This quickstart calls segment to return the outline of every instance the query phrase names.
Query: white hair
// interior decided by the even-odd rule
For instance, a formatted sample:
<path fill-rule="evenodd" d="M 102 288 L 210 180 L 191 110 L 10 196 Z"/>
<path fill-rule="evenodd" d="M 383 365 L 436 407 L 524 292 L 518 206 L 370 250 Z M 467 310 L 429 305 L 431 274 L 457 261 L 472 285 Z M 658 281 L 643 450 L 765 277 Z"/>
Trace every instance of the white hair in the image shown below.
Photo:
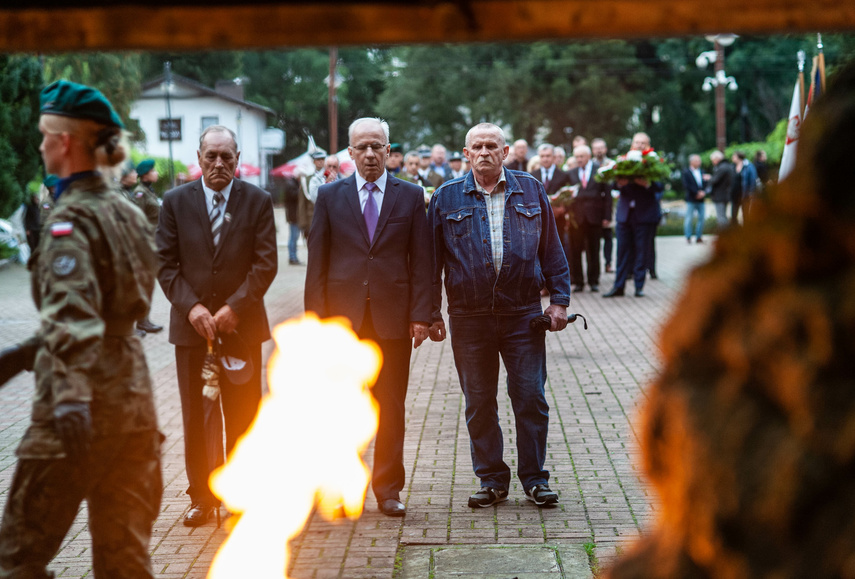
<path fill-rule="evenodd" d="M 502 149 L 506 144 L 505 136 L 502 129 L 495 124 L 484 122 L 485 123 L 480 123 L 472 127 L 467 133 L 465 139 L 465 146 L 468 148 L 471 142 L 471 135 L 477 131 L 487 131 L 496 133 L 500 138 Z"/>
<path fill-rule="evenodd" d="M 377 124 L 383 129 L 387 144 L 389 141 L 389 124 L 384 120 L 377 117 L 363 117 L 353 121 L 349 127 L 348 132 L 348 136 L 349 142 L 352 142 L 354 132 L 359 125 L 366 123 L 372 123 Z"/>
<path fill-rule="evenodd" d="M 539 146 L 537 150 L 538 154 L 540 154 L 543 152 L 549 151 L 554 153 L 554 151 L 555 147 L 551 144 L 545 143 Z"/>
<path fill-rule="evenodd" d="M 574 156 L 578 153 L 576 152 L 581 152 L 585 153 L 589 156 L 592 156 L 592 152 L 590 147 L 587 145 L 579 145 L 573 149 L 573 152 Z"/>

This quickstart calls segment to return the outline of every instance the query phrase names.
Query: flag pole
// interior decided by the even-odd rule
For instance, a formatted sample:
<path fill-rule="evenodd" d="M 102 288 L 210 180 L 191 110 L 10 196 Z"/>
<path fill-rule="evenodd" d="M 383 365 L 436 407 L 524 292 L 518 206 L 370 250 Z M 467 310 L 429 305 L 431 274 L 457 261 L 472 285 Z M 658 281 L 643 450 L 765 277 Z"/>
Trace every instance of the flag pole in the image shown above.
<path fill-rule="evenodd" d="M 804 119 L 805 106 L 806 100 L 805 102 L 804 69 L 806 54 L 804 50 L 800 50 L 797 52 L 798 66 L 798 83 L 799 87 L 798 91 L 799 95 L 800 119 Z"/>
<path fill-rule="evenodd" d="M 817 46 L 818 54 L 817 58 L 820 77 L 821 81 L 821 85 L 822 93 L 824 93 L 826 89 L 826 83 L 825 64 L 822 39 L 821 33 L 817 33 Z"/>

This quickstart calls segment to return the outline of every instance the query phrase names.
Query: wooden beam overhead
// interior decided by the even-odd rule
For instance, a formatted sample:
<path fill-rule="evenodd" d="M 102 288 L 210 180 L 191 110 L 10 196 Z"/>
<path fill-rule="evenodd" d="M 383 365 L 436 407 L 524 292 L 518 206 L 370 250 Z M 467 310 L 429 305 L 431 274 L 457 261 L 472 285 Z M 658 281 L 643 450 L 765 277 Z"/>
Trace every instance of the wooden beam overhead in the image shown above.
<path fill-rule="evenodd" d="M 453 2 L 411 0 L 393 3 L 361 2 L 263 2 L 241 6 L 219 2 L 151 0 L 143 5 L 77 0 L 34 0 L 22 3 L 26 8 L 0 8 L 0 52 L 37 52 L 140 49 L 153 50 L 216 50 L 338 45 L 366 45 L 494 41 L 529 41 L 540 39 L 663 37 L 727 32 L 765 34 L 849 30 L 855 29 L 855 0 L 477 0 Z"/>

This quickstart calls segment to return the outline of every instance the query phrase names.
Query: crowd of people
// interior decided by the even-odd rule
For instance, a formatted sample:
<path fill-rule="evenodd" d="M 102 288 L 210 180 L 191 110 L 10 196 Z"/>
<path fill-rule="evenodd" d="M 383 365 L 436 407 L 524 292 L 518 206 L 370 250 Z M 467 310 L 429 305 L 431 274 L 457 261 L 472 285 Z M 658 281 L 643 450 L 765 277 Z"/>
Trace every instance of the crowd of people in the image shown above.
<path fill-rule="evenodd" d="M 42 91 L 40 126 L 49 195 L 38 201 L 40 227 L 33 226 L 33 290 L 43 327 L 35 338 L 3 353 L 0 382 L 22 369 L 35 369 L 37 386 L 31 426 L 18 449 L 19 462 L 0 527 L 0 576 L 43 576 L 83 499 L 89 502 L 95 576 L 152 576 L 147 547 L 162 492 L 158 433 L 148 372 L 138 336 L 162 330 L 148 318 L 155 278 L 170 302 L 169 341 L 173 344 L 182 412 L 189 505 L 183 524 L 194 527 L 206 524 L 220 507 L 207 481 L 251 423 L 261 399 L 261 344 L 272 337 L 263 298 L 277 273 L 278 259 L 271 194 L 235 177 L 240 158 L 236 135 L 229 127 L 214 125 L 201 132 L 197 154 L 202 178 L 167 191 L 161 204 L 151 187 L 158 177 L 153 159 L 126 164 L 121 121 L 104 95 L 86 86 L 60 80 Z M 380 412 L 371 484 L 380 512 L 403 517 L 405 403 L 411 352 L 426 340 L 442 341 L 449 337 L 464 398 L 472 462 L 481 487 L 468 498 L 470 508 L 485 508 L 508 499 L 512 472 L 503 458 L 503 436 L 497 411 L 499 358 L 504 362 L 516 427 L 517 472 L 526 498 L 541 507 L 559 503 L 545 466 L 549 408 L 544 389 L 546 378 L 545 332 L 565 329 L 571 292 L 599 292 L 601 241 L 606 272 L 611 272 L 613 230 L 618 240 L 614 286 L 602 297 L 620 297 L 631 274 L 639 298 L 648 274 L 655 277 L 655 234 L 663 185 L 643 178 L 598 180 L 598 172 L 612 163 L 604 140 L 576 137 L 569 158 L 562 147 L 542 143 L 529 159 L 529 144 L 519 139 L 510 146 L 499 126 L 484 122 L 469 129 L 462 152 L 449 153 L 441 144 L 408 152 L 390 140 L 389 126 L 378 118 L 361 118 L 349 125 L 348 150 L 356 171 L 345 177 L 335 155 L 313 154 L 314 172 L 286 184 L 289 264 L 300 265 L 296 244 L 301 233 L 308 241 L 304 309 L 321 317 L 344 316 L 359 337 L 377 342 L 385 360 L 373 390 Z M 735 170 L 714 153 L 714 174 L 700 174 L 699 157 L 693 156 L 683 178 L 695 180 L 692 211 L 697 214 L 708 189 L 718 209 L 720 190 L 734 196 L 734 214 L 750 196 L 757 173 L 741 154 L 734 155 Z M 235 374 L 223 365 L 213 397 L 206 371 L 214 350 L 239 352 L 246 371 Z M 632 139 L 632 150 L 649 151 L 651 138 L 639 132 Z"/>

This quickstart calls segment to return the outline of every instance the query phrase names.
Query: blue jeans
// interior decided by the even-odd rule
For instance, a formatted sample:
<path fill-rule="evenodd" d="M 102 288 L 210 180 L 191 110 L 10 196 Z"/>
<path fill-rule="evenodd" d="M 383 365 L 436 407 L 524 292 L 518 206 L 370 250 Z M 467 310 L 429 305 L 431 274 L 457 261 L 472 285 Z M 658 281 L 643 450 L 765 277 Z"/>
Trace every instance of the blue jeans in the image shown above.
<path fill-rule="evenodd" d="M 507 371 L 507 386 L 515 418 L 517 446 L 518 477 L 526 490 L 537 484 L 546 484 L 550 473 L 544 469 L 546 450 L 549 408 L 544 391 L 546 376 L 545 337 L 530 329 L 529 322 L 541 312 L 534 310 L 524 314 L 503 316 L 499 315 L 451 316 L 449 320 L 453 353 L 466 404 L 465 413 L 470 439 L 470 450 L 475 474 L 480 478 L 482 486 L 508 490 L 512 473 L 503 459 L 503 435 L 499 422 L 497 398 L 500 354 Z"/>
<path fill-rule="evenodd" d="M 289 238 L 288 245 L 289 257 L 289 261 L 293 262 L 298 260 L 297 251 L 297 241 L 299 237 L 300 233 L 300 229 L 298 224 L 294 223 L 289 223 Z"/>
<path fill-rule="evenodd" d="M 699 202 L 687 202 L 686 214 L 684 221 L 684 234 L 687 239 L 691 239 L 692 223 L 692 218 L 693 214 L 697 214 L 697 223 L 695 229 L 695 235 L 698 240 L 702 238 L 703 229 L 705 218 L 705 203 L 701 201 Z"/>

